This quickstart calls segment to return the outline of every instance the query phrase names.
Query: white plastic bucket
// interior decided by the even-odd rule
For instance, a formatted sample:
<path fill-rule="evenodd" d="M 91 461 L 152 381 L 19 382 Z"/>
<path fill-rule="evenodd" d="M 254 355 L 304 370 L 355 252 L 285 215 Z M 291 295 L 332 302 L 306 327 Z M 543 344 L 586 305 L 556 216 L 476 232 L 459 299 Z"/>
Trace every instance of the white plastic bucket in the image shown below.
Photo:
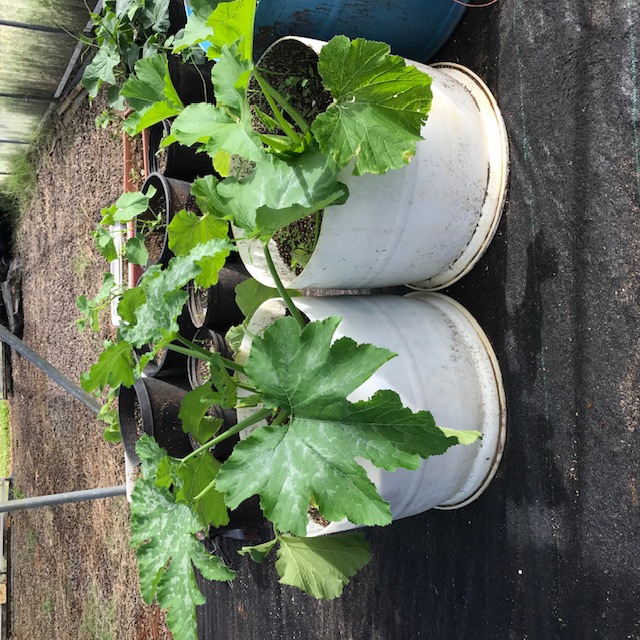
<path fill-rule="evenodd" d="M 392 389 L 399 394 L 404 404 L 414 411 L 429 410 L 440 427 L 480 431 L 484 438 L 471 445 L 455 445 L 444 454 L 426 459 L 419 469 L 412 471 L 401 469 L 391 472 L 381 470 L 365 460 L 359 460 L 383 498 L 389 502 L 394 519 L 415 515 L 432 508 L 455 508 L 463 506 L 476 499 L 493 478 L 502 455 L 506 430 L 506 408 L 501 376 L 496 357 L 486 336 L 475 320 L 461 305 L 444 295 L 433 293 L 415 293 L 405 297 L 387 296 L 300 297 L 294 300 L 296 306 L 312 320 L 333 316 L 343 317 L 334 339 L 347 335 L 360 343 L 370 343 L 393 350 L 398 356 L 383 365 L 372 377 L 348 397 L 352 401 L 367 399 L 380 389 Z M 253 335 L 284 314 L 284 304 L 279 300 L 271 300 L 261 306 L 250 323 L 249 330 Z M 346 520 L 323 527 L 311 522 L 308 535 L 319 535 L 355 528 Z M 251 339 L 246 336 L 239 353 L 241 360 L 248 355 Z M 245 419 L 252 410 L 238 410 L 238 420 Z"/>
<path fill-rule="evenodd" d="M 273 241 L 270 249 L 283 284 L 293 288 L 365 288 L 410 284 L 419 289 L 436 289 L 448 286 L 469 271 L 485 251 L 496 230 L 504 204 L 508 173 L 508 140 L 502 116 L 488 88 L 473 72 L 459 65 L 444 63 L 429 67 L 412 61 L 406 61 L 432 76 L 433 103 L 428 119 L 422 130 L 423 140 L 418 143 L 416 155 L 406 167 L 380 175 L 353 176 L 347 166 L 339 177 L 349 187 L 350 196 L 345 205 L 325 208 L 318 244 L 306 268 L 297 276 L 280 257 Z M 260 242 L 239 242 L 240 254 L 251 276 L 273 287 Z M 319 52 L 324 43 L 316 40 L 297 38 Z"/>

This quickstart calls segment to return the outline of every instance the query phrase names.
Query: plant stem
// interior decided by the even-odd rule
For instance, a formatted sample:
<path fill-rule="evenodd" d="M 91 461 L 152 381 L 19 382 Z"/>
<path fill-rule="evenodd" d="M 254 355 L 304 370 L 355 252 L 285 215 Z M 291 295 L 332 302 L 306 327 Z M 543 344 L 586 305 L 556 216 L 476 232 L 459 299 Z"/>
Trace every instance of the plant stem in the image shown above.
<path fill-rule="evenodd" d="M 194 502 L 200 499 L 210 490 L 214 487 L 216 482 L 216 478 L 214 478 L 204 489 L 195 496 L 192 500 Z"/>
<path fill-rule="evenodd" d="M 174 347 L 178 345 L 167 345 L 168 348 L 172 348 L 181 353 L 186 353 L 186 355 L 191 355 L 212 362 L 212 356 L 210 352 L 199 345 L 179 335 L 176 338 L 191 351 L 188 353 L 184 350 L 180 350 Z M 219 355 L 224 366 L 237 372 L 244 373 L 244 367 L 234 361 Z"/>
<path fill-rule="evenodd" d="M 271 423 L 271 426 L 278 426 L 284 423 L 289 417 L 289 413 L 283 410 L 280 410 L 280 411 Z"/>
<path fill-rule="evenodd" d="M 287 122 L 272 96 L 272 92 L 275 91 L 259 73 L 255 68 L 253 73 L 275 117 L 283 131 L 294 144 L 300 144 L 302 140 L 288 122 Z"/>
<path fill-rule="evenodd" d="M 272 98 L 277 101 L 283 109 L 294 121 L 300 128 L 304 134 L 309 127 L 309 126 L 303 116 L 291 105 L 287 99 L 270 84 L 267 80 L 260 76 L 265 84 L 269 87 Z M 259 72 L 254 68 L 254 75 Z"/>
<path fill-rule="evenodd" d="M 282 142 L 274 135 L 258 134 L 259 138 L 264 144 L 277 150 L 284 152 L 289 151 L 290 148 L 288 144 Z M 280 138 L 285 141 L 288 139 L 285 137 Z"/>
<path fill-rule="evenodd" d="M 305 329 L 306 323 L 300 312 L 293 303 L 291 298 L 279 277 L 268 247 L 268 241 L 263 241 L 264 252 L 269 270 L 277 289 L 285 304 L 288 310 L 298 323 L 301 329 Z"/>
<path fill-rule="evenodd" d="M 221 442 L 238 433 L 244 429 L 268 417 L 273 413 L 271 409 L 263 408 L 258 410 L 246 419 L 238 423 L 218 436 L 217 436 L 189 454 L 181 460 L 181 464 L 210 449 Z"/>

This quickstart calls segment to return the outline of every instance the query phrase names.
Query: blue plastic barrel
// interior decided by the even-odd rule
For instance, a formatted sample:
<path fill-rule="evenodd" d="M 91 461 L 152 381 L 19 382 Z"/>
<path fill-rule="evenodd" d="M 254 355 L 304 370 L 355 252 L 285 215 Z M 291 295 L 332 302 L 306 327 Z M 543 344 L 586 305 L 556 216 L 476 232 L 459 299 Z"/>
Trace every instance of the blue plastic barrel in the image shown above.
<path fill-rule="evenodd" d="M 258 0 L 254 54 L 256 58 L 275 40 L 286 35 L 306 36 L 326 41 L 339 34 L 343 34 L 351 38 L 360 37 L 389 43 L 393 53 L 420 62 L 427 62 L 448 39 L 464 14 L 466 8 L 452 0 Z"/>
<path fill-rule="evenodd" d="M 288 35 L 306 36 L 329 41 L 334 35 L 343 34 L 351 38 L 359 37 L 386 42 L 391 45 L 392 53 L 420 62 L 427 62 L 448 39 L 464 14 L 465 7 L 451 0 L 258 0 L 255 29 L 254 56 L 259 57 L 270 44 L 279 38 Z M 184 0 L 187 15 L 191 14 L 188 0 Z M 202 43 L 202 48 L 206 50 L 208 43 Z"/>

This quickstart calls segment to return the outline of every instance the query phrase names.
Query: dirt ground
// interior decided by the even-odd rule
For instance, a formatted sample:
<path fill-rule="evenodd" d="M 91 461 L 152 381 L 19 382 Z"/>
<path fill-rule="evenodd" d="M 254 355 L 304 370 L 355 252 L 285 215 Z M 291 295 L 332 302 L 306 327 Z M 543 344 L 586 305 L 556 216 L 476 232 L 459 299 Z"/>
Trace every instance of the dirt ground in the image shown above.
<path fill-rule="evenodd" d="M 52 140 L 45 148 L 36 192 L 29 210 L 22 216 L 15 249 L 23 264 L 24 341 L 74 381 L 96 360 L 102 338 L 109 334 L 108 320 L 102 337 L 78 332 L 74 323 L 77 316 L 75 300 L 79 294 L 97 294 L 106 264 L 94 249 L 90 233 L 99 219 L 101 208 L 113 202 L 121 193 L 123 180 L 122 139 L 115 126 L 110 130 L 96 130 L 95 118 L 104 107 L 100 99 L 90 106 L 85 95 L 67 101 L 66 111 L 55 119 Z M 14 513 L 11 519 L 10 609 L 12 637 L 17 640 L 60 639 L 115 640 L 169 638 L 161 612 L 141 602 L 134 554 L 128 547 L 128 507 L 124 497 L 120 497 Z M 13 356 L 14 393 L 10 400 L 12 415 L 12 465 L 17 498 L 124 484 L 124 467 L 122 446 L 103 442 L 101 426 L 90 412 L 21 357 Z"/>

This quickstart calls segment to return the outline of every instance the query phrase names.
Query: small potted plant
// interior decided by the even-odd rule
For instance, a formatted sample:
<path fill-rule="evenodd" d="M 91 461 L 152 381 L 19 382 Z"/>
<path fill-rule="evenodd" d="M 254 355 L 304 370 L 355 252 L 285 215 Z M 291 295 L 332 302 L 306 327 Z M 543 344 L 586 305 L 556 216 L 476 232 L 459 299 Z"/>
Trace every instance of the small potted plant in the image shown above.
<path fill-rule="evenodd" d="M 198 541 L 203 531 L 227 526 L 231 515 L 252 496 L 260 496 L 260 509 L 273 526 L 273 540 L 241 550 L 259 562 L 278 544 L 276 568 L 283 583 L 298 586 L 315 597 L 334 598 L 369 558 L 368 544 L 361 533 L 313 536 L 312 516 L 337 526 L 390 524 L 395 500 L 382 497 L 360 460 L 369 460 L 373 469 L 422 471 L 423 465 L 459 449 L 470 453 L 454 454 L 451 471 L 435 470 L 443 489 L 428 506 L 460 504 L 478 494 L 495 470 L 504 433 L 504 409 L 498 369 L 484 335 L 464 312 L 440 298 L 339 302 L 332 308 L 293 296 L 285 287 L 272 258 L 269 244 L 276 231 L 324 207 L 346 201 L 349 189 L 338 178 L 349 163 L 360 173 L 403 167 L 413 154 L 431 103 L 430 77 L 389 53 L 386 45 L 339 37 L 321 49 L 334 73 L 357 71 L 376 106 L 391 100 L 397 119 L 385 119 L 389 143 L 382 158 L 369 144 L 369 126 L 359 126 L 348 94 L 318 126 L 303 123 L 298 110 L 250 62 L 254 4 L 236 1 L 219 3 L 204 26 L 213 28 L 211 51 L 218 59 L 212 73 L 217 102 L 182 108 L 169 136 L 183 143 L 203 145 L 222 179 L 212 176 L 198 179 L 191 188 L 201 213 L 177 211 L 168 228 L 171 261 L 149 267 L 136 287 L 123 292 L 117 309 L 122 320 L 117 339 L 109 342 L 81 384 L 95 393 L 133 386 L 154 353 L 166 349 L 205 360 L 209 365 L 210 379 L 185 395 L 179 413 L 183 430 L 201 445 L 183 458 L 170 457 L 151 437 L 141 436 L 136 449 L 142 471 L 131 494 L 132 541 L 137 550 L 143 598 L 168 610 L 168 624 L 177 638 L 196 638 L 195 608 L 204 601 L 196 585 L 194 566 L 209 580 L 230 580 L 235 573 Z M 228 336 L 238 350 L 235 358 L 224 357 L 180 336 L 178 319 L 189 296 L 186 287 L 191 280 L 202 289 L 212 287 L 237 241 L 228 237 L 229 220 L 248 238 L 258 238 L 275 291 L 246 280 L 239 303 L 249 319 Z M 412 359 L 425 360 L 440 338 L 471 328 L 469 377 L 475 390 L 491 386 L 492 408 L 487 422 L 467 420 L 465 424 L 437 425 L 423 398 L 413 401 L 382 372 L 399 351 L 400 370 L 389 376 L 402 385 Z M 123 90 L 140 100 L 129 126 L 136 128 L 177 106 L 164 62 L 141 60 Z M 410 317 L 413 328 L 394 327 L 388 348 L 383 333 L 371 338 L 382 346 L 370 344 L 358 324 L 383 326 L 391 311 Z M 249 106 L 249 77 L 253 74 L 273 114 Z M 439 378 L 434 370 L 432 398 L 457 385 L 458 376 Z M 213 406 L 240 412 L 238 424 L 224 427 Z M 404 333 L 425 331 L 426 323 L 436 327 L 428 340 L 402 341 Z M 454 371 L 451 341 L 440 346 L 445 363 L 435 367 Z M 241 438 L 223 460 L 210 453 L 240 434 Z M 256 119 L 269 129 L 275 120 L 280 132 L 257 131 Z M 151 344 L 151 351 L 136 361 L 134 350 Z M 484 348 L 483 374 L 475 364 Z M 361 305 L 370 309 L 366 314 L 348 309 Z M 382 478 L 378 488 L 384 494 L 389 479 Z M 277 295 L 283 302 L 258 304 Z M 478 399 L 478 393 L 463 390 L 462 395 Z"/>

